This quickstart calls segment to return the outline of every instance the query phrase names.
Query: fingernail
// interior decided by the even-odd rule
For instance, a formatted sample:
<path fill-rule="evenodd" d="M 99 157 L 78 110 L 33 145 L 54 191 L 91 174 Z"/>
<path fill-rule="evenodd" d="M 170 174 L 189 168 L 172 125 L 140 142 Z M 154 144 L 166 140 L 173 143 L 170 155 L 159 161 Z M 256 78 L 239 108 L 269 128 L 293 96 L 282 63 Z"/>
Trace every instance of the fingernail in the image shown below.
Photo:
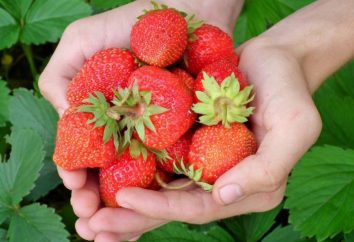
<path fill-rule="evenodd" d="M 237 184 L 229 184 L 219 189 L 219 196 L 221 200 L 225 205 L 233 203 L 242 198 L 243 194 L 242 195 L 241 187 Z"/>

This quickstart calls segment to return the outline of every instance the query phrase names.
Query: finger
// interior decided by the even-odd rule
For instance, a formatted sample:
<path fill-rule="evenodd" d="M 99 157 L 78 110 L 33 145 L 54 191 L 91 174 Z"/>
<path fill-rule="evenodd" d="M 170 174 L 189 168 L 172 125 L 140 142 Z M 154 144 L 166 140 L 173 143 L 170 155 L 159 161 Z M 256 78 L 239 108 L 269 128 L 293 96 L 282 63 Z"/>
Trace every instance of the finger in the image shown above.
<path fill-rule="evenodd" d="M 164 220 L 152 219 L 142 215 L 130 210 L 122 208 L 102 208 L 93 215 L 89 222 L 90 228 L 94 231 L 98 233 L 103 232 L 111 232 L 121 234 L 129 233 L 130 234 L 137 233 L 141 233 L 146 230 L 151 230 L 149 229 L 159 226 L 167 222 Z"/>
<path fill-rule="evenodd" d="M 75 226 L 76 230 L 80 237 L 86 240 L 92 241 L 96 236 L 96 233 L 90 229 L 90 228 L 88 225 L 88 219 L 80 218 L 76 221 Z"/>
<path fill-rule="evenodd" d="M 272 116 L 277 115 L 283 117 L 276 122 L 272 122 L 263 139 L 256 154 L 248 157 L 242 161 L 218 179 L 214 185 L 213 192 L 214 199 L 220 204 L 229 204 L 244 198 L 252 194 L 263 192 L 269 192 L 277 190 L 281 186 L 295 164 L 317 139 L 320 129 L 317 127 L 319 118 L 317 112 L 310 108 L 308 104 L 304 103 L 292 109 L 294 110 L 288 113 L 279 111 L 279 114 L 264 114 L 264 116 L 268 115 Z M 295 97 L 294 102 L 299 99 Z M 289 100 L 284 99 L 284 102 Z"/>
<path fill-rule="evenodd" d="M 245 199 L 227 206 L 220 205 L 214 201 L 210 193 L 200 190 L 200 189 L 192 191 L 168 191 L 164 192 L 152 191 L 139 188 L 127 188 L 120 191 L 117 196 L 120 204 L 148 217 L 156 219 L 160 219 L 181 221 L 190 223 L 201 224 L 223 218 L 253 212 L 266 211 L 273 208 L 281 202 L 284 192 L 286 183 L 284 183 L 277 191 L 269 193 L 261 193 L 252 195 Z"/>
<path fill-rule="evenodd" d="M 73 171 L 68 171 L 60 167 L 57 167 L 58 173 L 59 175 L 62 179 L 65 187 L 69 189 L 70 190 L 78 189 L 82 188 L 85 184 L 86 182 L 86 178 L 87 174 L 86 169 L 81 169 Z"/>
<path fill-rule="evenodd" d="M 97 173 L 92 171 L 88 171 L 88 177 L 86 183 L 83 188 L 78 189 L 72 191 L 71 202 L 74 212 L 78 217 L 83 218 L 88 218 L 90 217 L 99 209 L 100 205 L 100 198 L 98 186 L 98 182 Z"/>

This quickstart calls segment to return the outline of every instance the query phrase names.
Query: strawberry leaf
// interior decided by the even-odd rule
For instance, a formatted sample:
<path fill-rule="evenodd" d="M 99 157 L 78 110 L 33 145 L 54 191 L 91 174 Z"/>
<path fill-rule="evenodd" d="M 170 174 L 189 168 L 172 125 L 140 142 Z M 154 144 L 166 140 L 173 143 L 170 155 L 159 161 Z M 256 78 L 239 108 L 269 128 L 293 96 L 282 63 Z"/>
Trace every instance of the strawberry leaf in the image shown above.
<path fill-rule="evenodd" d="M 6 85 L 6 82 L 0 80 L 0 127 L 4 127 L 9 119 L 9 111 L 8 104 L 10 97 L 9 93 L 10 91 Z"/>
<path fill-rule="evenodd" d="M 139 240 L 139 242 L 149 242 L 153 241 L 166 242 L 179 242 L 183 241 L 196 242 L 204 241 L 202 242 L 232 242 L 234 241 L 230 234 L 224 230 L 224 229 L 217 225 L 213 225 L 209 228 L 203 231 L 202 234 L 199 230 L 189 228 L 187 224 L 176 222 L 172 222 L 152 231 L 143 235 Z"/>
<path fill-rule="evenodd" d="M 56 133 L 58 116 L 56 112 L 50 104 L 44 99 L 35 97 L 31 91 L 24 89 L 16 89 L 9 102 L 9 117 L 13 127 L 13 130 L 20 129 L 30 129 L 36 132 L 43 140 L 45 155 L 45 160 L 44 165 L 40 173 L 40 176 L 36 182 L 36 186 L 31 192 L 27 199 L 32 200 L 36 200 L 41 197 L 46 195 L 50 191 L 56 187 L 61 183 L 61 180 L 57 174 L 57 170 L 52 160 L 52 156 L 54 149 L 54 145 Z"/>
<path fill-rule="evenodd" d="M 10 239 L 9 242 L 26 241 L 35 241 L 58 242 L 69 242 L 68 238 L 69 234 L 65 229 L 63 224 L 61 222 L 61 218 L 55 214 L 55 210 L 46 206 L 36 203 L 21 208 L 15 212 L 11 219 L 8 234 Z"/>
<path fill-rule="evenodd" d="M 0 50 L 5 48 L 9 48 L 10 47 L 17 42 L 20 31 L 20 28 L 16 22 L 16 20 L 7 12 L 4 9 L 0 8 Z"/>
<path fill-rule="evenodd" d="M 4 208 L 13 210 L 18 205 L 25 195 L 26 195 L 31 191 L 34 186 L 34 182 L 38 178 L 40 169 L 43 165 L 44 156 L 42 139 L 34 131 L 22 129 L 23 130 L 14 129 L 9 139 L 9 143 L 12 145 L 12 149 L 9 161 L 5 163 L 0 163 L 0 207 L 3 212 Z"/>
<path fill-rule="evenodd" d="M 275 229 L 262 240 L 262 242 L 285 242 L 283 241 L 290 242 L 315 242 L 315 240 L 313 239 L 301 238 L 300 233 L 296 231 L 294 231 L 293 226 L 289 225 L 288 226 L 282 227 L 278 227 Z"/>
<path fill-rule="evenodd" d="M 302 235 L 310 237 L 315 236 L 318 241 L 322 241 L 329 237 L 333 238 L 336 235 L 342 232 L 347 233 L 354 229 L 354 163 L 354 150 L 345 150 L 341 148 L 332 146 L 325 146 L 323 147 L 315 147 L 302 158 L 295 168 L 290 178 L 286 194 L 288 198 L 284 206 L 290 210 L 289 222 L 293 225 L 295 230 L 300 231 Z"/>
<path fill-rule="evenodd" d="M 27 11 L 31 5 L 33 1 L 34 0 L 1 0 L 0 3 L 4 8 L 5 9 L 19 22 L 24 18 Z"/>
<path fill-rule="evenodd" d="M 236 239 L 236 241 L 240 241 L 255 242 L 262 238 L 267 231 L 271 228 L 275 221 L 274 221 L 276 217 L 279 213 L 282 208 L 282 203 L 275 208 L 269 211 L 261 213 L 256 213 L 245 215 L 234 217 L 229 219 L 223 220 L 224 225 L 231 231 Z"/>
<path fill-rule="evenodd" d="M 6 241 L 7 231 L 5 230 L 0 228 L 0 242 L 6 242 L 7 240 Z"/>
<path fill-rule="evenodd" d="M 249 39 L 258 35 L 266 30 L 270 26 L 276 23 L 282 19 L 295 11 L 300 8 L 314 1 L 315 0 L 299 0 L 295 1 L 291 0 L 264 0 L 260 1 L 256 0 L 249 0 L 246 1 L 242 12 L 240 16 L 237 21 L 234 32 L 233 38 L 237 46 Z"/>
<path fill-rule="evenodd" d="M 134 0 L 103 0 L 105 1 L 99 0 L 91 0 L 91 5 L 96 8 L 98 8 L 104 10 L 105 10 L 121 6 L 129 3 L 133 1 Z"/>
<path fill-rule="evenodd" d="M 24 23 L 20 38 L 21 42 L 27 44 L 42 44 L 46 42 L 55 42 L 58 40 L 66 26 L 73 21 L 91 14 L 91 7 L 82 0 L 35 0 L 27 12 L 24 21 Z"/>

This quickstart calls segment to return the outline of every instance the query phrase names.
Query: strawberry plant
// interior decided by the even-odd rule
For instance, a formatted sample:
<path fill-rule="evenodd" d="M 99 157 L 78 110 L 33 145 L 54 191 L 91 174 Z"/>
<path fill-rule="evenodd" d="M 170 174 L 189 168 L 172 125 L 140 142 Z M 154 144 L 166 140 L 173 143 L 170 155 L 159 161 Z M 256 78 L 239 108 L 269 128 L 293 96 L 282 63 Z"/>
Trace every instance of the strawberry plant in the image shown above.
<path fill-rule="evenodd" d="M 0 0 L 0 231 L 0 242 L 45 241 L 52 242 L 83 241 L 76 233 L 74 224 L 76 219 L 70 205 L 70 193 L 63 186 L 53 161 L 59 163 L 69 160 L 67 169 L 90 166 L 99 168 L 100 189 L 106 206 L 116 207 L 115 192 L 125 186 L 132 185 L 158 190 L 159 186 L 153 179 L 155 172 L 163 184 L 171 181 L 173 166 L 208 188 L 219 175 L 242 159 L 232 150 L 239 148 L 238 143 L 230 144 L 228 140 L 239 135 L 251 142 L 246 153 L 254 153 L 254 137 L 249 133 L 247 124 L 232 124 L 233 121 L 246 122 L 254 109 L 244 105 L 252 100 L 251 89 L 246 79 L 234 64 L 240 62 L 232 48 L 259 34 L 291 13 L 314 1 L 310 0 L 247 0 L 235 28 L 233 41 L 219 29 L 205 23 L 193 23 L 184 20 L 183 13 L 170 10 L 165 20 L 175 23 L 168 31 L 170 36 L 176 35 L 180 37 L 166 40 L 156 39 L 153 48 L 141 40 L 142 36 L 149 40 L 153 32 L 161 30 L 152 28 L 145 34 L 140 25 L 152 26 L 150 16 L 161 14 L 159 9 L 142 16 L 132 35 L 132 49 L 142 61 L 166 68 L 142 67 L 130 51 L 116 48 L 101 52 L 91 58 L 71 83 L 68 90 L 70 105 L 82 105 L 81 100 L 87 100 L 78 112 L 67 112 L 64 117 L 66 124 L 72 122 L 72 126 L 61 127 L 63 123 L 49 102 L 42 97 L 38 89 L 38 77 L 52 54 L 65 28 L 75 20 L 129 3 L 131 0 Z M 336 242 L 354 242 L 354 236 L 354 71 L 354 61 L 330 77 L 317 91 L 313 97 L 323 122 L 323 129 L 319 138 L 312 148 L 302 157 L 290 174 L 284 201 L 274 209 L 266 212 L 241 215 L 203 225 L 195 225 L 178 222 L 172 222 L 145 234 L 140 238 L 140 242 L 162 241 L 249 242 L 313 242 L 317 241 Z M 86 123 L 88 119 L 97 122 L 80 131 L 89 137 L 93 132 L 98 138 L 93 141 L 95 150 L 105 149 L 105 164 L 97 163 L 96 153 L 89 157 L 78 156 L 80 143 L 83 149 L 88 147 L 89 139 L 80 139 L 71 135 L 78 123 Z M 215 126 L 195 128 L 197 136 L 193 139 L 191 133 L 181 137 L 197 118 L 187 112 L 191 108 L 200 115 L 198 119 L 201 124 L 211 124 Z M 226 90 L 231 86 L 239 89 L 237 103 L 217 105 L 220 98 L 234 101 L 233 96 Z M 124 117 L 120 127 L 115 127 L 92 129 L 93 125 L 104 126 L 123 113 Z M 130 143 L 135 144 L 119 158 L 122 162 L 117 165 L 112 163 L 116 157 L 117 148 Z M 203 38 L 216 41 L 201 57 L 198 49 L 203 45 Z M 204 161 L 213 148 L 218 155 L 215 160 L 209 159 L 207 164 L 197 160 L 202 156 Z M 193 76 L 180 67 L 165 67 L 181 58 L 185 67 Z M 118 176 L 129 176 L 135 179 L 118 182 L 111 176 L 113 172 Z M 155 51 L 158 47 L 163 49 L 162 62 L 156 62 Z M 209 135 L 211 146 L 199 141 L 197 137 Z M 161 75 L 168 80 L 166 87 L 153 84 L 158 82 Z M 123 137 L 111 137 L 116 129 L 124 129 Z M 106 101 L 115 105 L 107 115 L 102 115 L 102 106 L 106 111 L 110 108 Z M 229 159 L 228 167 L 222 167 L 217 162 L 221 159 Z M 172 132 L 162 129 L 166 125 L 180 127 Z M 155 158 L 156 148 L 166 148 L 161 156 Z M 176 108 L 186 115 L 175 119 Z M 114 73 L 107 79 L 99 74 L 103 72 Z M 123 87 L 114 94 L 111 89 L 118 85 Z M 67 152 L 67 142 L 73 146 L 72 152 Z M 98 145 L 97 140 L 105 140 L 105 147 Z M 57 133 L 61 137 L 54 152 Z M 92 72 L 95 66 L 102 68 L 99 73 Z M 89 86 L 81 85 L 86 79 L 92 82 Z M 180 106 L 176 106 L 176 98 L 183 99 Z M 203 167 L 206 173 L 199 174 L 197 168 Z M 136 139 L 145 144 L 145 149 L 140 143 L 135 147 Z M 174 89 L 174 96 L 167 95 L 170 89 Z M 220 56 L 228 56 L 228 61 L 220 60 Z M 97 90 L 102 94 L 88 95 Z M 199 92 L 195 95 L 191 92 L 193 88 Z M 212 134 L 204 130 L 218 130 Z M 189 51 L 182 57 L 185 47 Z M 195 30 L 194 35 L 189 33 L 191 28 Z M 112 80 L 118 83 L 107 86 Z M 224 143 L 228 143 L 228 149 L 224 149 Z M 176 75 L 183 81 L 178 83 Z M 74 158 L 77 166 L 72 167 Z M 233 112 L 238 115 L 224 115 Z M 244 133 L 234 131 L 235 127 Z M 142 113 L 141 106 L 147 107 Z M 229 83 L 223 84 L 225 77 Z"/>

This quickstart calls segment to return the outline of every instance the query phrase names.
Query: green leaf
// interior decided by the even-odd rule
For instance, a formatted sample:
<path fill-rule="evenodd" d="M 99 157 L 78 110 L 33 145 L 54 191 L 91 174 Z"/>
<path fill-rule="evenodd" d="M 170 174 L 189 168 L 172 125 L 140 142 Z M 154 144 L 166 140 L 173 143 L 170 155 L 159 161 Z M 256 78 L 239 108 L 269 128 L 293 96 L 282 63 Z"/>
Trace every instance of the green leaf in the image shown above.
<path fill-rule="evenodd" d="M 344 234 L 344 242 L 353 242 L 354 240 L 354 229 L 352 232 L 348 234 Z"/>
<path fill-rule="evenodd" d="M 3 229 L 0 228 L 0 242 L 7 242 L 6 235 L 7 237 L 7 231 Z"/>
<path fill-rule="evenodd" d="M 8 234 L 9 234 L 10 242 L 29 241 L 30 237 L 30 241 L 47 242 L 68 242 L 68 233 L 61 222 L 61 218 L 57 215 L 55 213 L 54 209 L 46 207 L 47 206 L 36 203 L 24 207 L 19 210 L 12 218 L 10 224 Z"/>
<path fill-rule="evenodd" d="M 5 9 L 0 8 L 0 50 L 5 48 L 9 48 L 10 47 L 17 42 L 20 31 L 20 29 L 15 20 L 9 13 L 4 10 Z"/>
<path fill-rule="evenodd" d="M 21 22 L 30 6 L 33 1 L 34 0 L 0 0 L 0 5 L 1 5 L 13 16 L 19 21 L 17 22 Z"/>
<path fill-rule="evenodd" d="M 333 237 L 337 234 L 342 232 L 347 233 L 354 229 L 354 163 L 354 150 L 345 150 L 338 147 L 331 146 L 315 147 L 302 158 L 295 168 L 290 178 L 286 194 L 288 198 L 284 206 L 290 210 L 289 222 L 294 225 L 295 230 L 300 231 L 302 235 L 310 237 L 316 236 L 317 240 L 322 241 L 329 237 Z"/>
<path fill-rule="evenodd" d="M 9 93 L 10 91 L 6 85 L 6 82 L 0 80 L 0 127 L 4 127 L 9 119 L 9 111 L 8 107 L 9 97 L 10 99 Z"/>
<path fill-rule="evenodd" d="M 299 8 L 304 6 L 313 1 L 307 0 L 299 0 L 295 1 L 291 0 L 249 0 L 245 2 L 243 10 L 236 24 L 233 38 L 236 44 L 239 45 L 249 39 L 258 35 L 263 32 L 268 28 L 295 11 Z M 296 2 L 295 4 L 290 2 Z"/>
<path fill-rule="evenodd" d="M 245 215 L 239 216 L 224 220 L 223 222 L 228 229 L 233 232 L 234 237 L 238 239 L 235 241 L 250 242 L 255 242 L 262 238 L 264 235 L 272 226 L 276 217 L 282 208 L 282 203 L 280 205 L 273 209 L 269 211 L 262 213 L 256 213 Z"/>
<path fill-rule="evenodd" d="M 8 204 L 5 204 L 0 201 L 0 225 L 9 217 L 11 216 L 11 211 L 12 207 L 7 205 Z"/>
<path fill-rule="evenodd" d="M 309 239 L 301 238 L 300 233 L 296 231 L 294 231 L 293 226 L 289 225 L 288 226 L 282 227 L 278 227 L 275 229 L 262 240 L 262 242 L 285 242 L 283 241 L 290 242 L 315 242 L 315 240 L 311 239 Z"/>
<path fill-rule="evenodd" d="M 103 0 L 105 1 L 99 0 L 91 0 L 92 7 L 93 6 L 97 8 L 105 10 L 121 6 L 127 4 L 131 2 L 133 2 L 133 0 Z"/>
<path fill-rule="evenodd" d="M 44 144 L 44 149 L 46 153 L 44 165 L 43 169 L 41 171 L 40 176 L 36 183 L 36 187 L 31 193 L 28 199 L 35 200 L 47 194 L 51 190 L 61 183 L 61 181 L 57 173 L 55 166 L 52 161 L 52 156 L 54 149 L 55 140 L 58 116 L 53 107 L 44 99 L 35 97 L 31 91 L 24 89 L 16 89 L 13 96 L 11 98 L 9 103 L 10 121 L 13 125 L 13 129 L 31 129 L 38 133 L 42 139 Z"/>
<path fill-rule="evenodd" d="M 46 42 L 55 42 L 57 41 L 68 24 L 80 18 L 91 15 L 91 7 L 82 0 L 36 0 L 32 5 L 28 11 L 25 18 L 25 24 L 21 33 L 20 39 L 22 43 L 29 44 L 42 44 Z"/>
<path fill-rule="evenodd" d="M 149 242 L 153 241 L 164 242 L 181 242 L 185 241 L 192 242 L 232 242 L 233 240 L 231 236 L 227 232 L 217 225 L 215 225 L 210 228 L 202 233 L 197 230 L 188 228 L 188 225 L 178 222 L 172 222 L 161 227 L 143 235 L 138 241 L 141 242 Z"/>
<path fill-rule="evenodd" d="M 323 128 L 319 139 L 316 143 L 320 145 L 326 144 L 343 147 L 344 148 L 350 148 L 354 149 L 354 114 L 353 110 L 354 104 L 354 97 L 339 97 L 333 94 L 328 94 L 325 99 L 321 99 L 318 103 L 318 109 L 321 115 L 323 123 Z"/>
<path fill-rule="evenodd" d="M 42 142 L 40 137 L 32 130 L 20 130 L 16 129 L 12 133 L 9 139 L 9 142 L 12 146 L 9 162 L 0 164 L 0 206 L 13 207 L 19 204 L 23 197 L 29 193 L 34 186 L 34 182 L 38 178 L 40 170 L 43 164 L 44 155 Z"/>

